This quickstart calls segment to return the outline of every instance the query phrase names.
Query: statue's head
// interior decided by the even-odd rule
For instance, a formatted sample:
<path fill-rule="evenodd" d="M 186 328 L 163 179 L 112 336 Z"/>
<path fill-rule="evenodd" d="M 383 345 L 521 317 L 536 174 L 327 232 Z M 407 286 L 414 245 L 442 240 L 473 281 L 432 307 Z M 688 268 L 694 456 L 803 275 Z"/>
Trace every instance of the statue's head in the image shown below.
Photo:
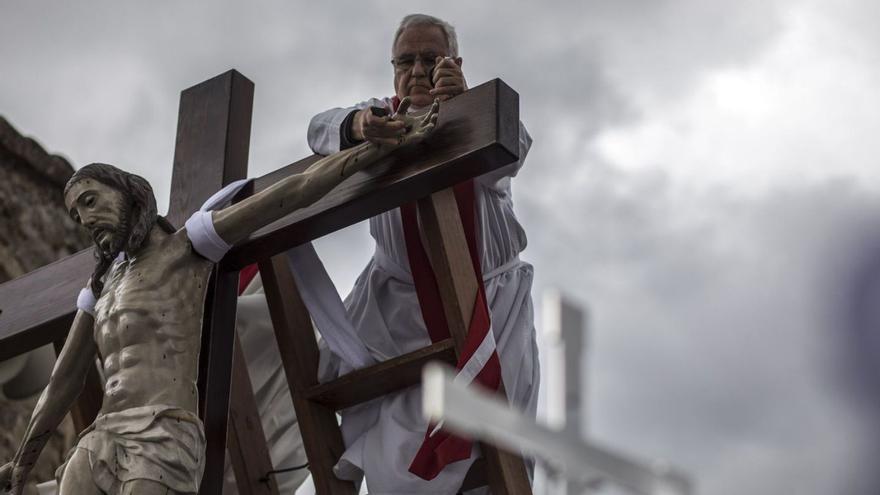
<path fill-rule="evenodd" d="M 107 164 L 93 163 L 76 171 L 65 186 L 64 195 L 65 204 L 72 218 L 88 229 L 96 246 L 95 253 L 98 264 L 92 278 L 92 288 L 98 298 L 103 287 L 101 279 L 114 260 L 121 252 L 134 253 L 143 245 L 158 218 L 156 202 L 151 186 L 145 179 Z"/>

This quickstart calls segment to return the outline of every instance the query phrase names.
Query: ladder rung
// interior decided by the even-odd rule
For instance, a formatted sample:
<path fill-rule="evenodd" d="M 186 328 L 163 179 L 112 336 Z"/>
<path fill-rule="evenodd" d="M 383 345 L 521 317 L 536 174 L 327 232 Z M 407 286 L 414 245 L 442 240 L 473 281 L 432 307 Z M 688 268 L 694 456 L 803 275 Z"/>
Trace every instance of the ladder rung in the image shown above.
<path fill-rule="evenodd" d="M 329 382 L 308 388 L 302 396 L 308 400 L 316 402 L 337 411 L 413 385 L 420 384 L 422 367 L 430 361 L 440 361 L 455 365 L 456 355 L 452 338 L 442 341 L 369 367 L 357 370 Z"/>

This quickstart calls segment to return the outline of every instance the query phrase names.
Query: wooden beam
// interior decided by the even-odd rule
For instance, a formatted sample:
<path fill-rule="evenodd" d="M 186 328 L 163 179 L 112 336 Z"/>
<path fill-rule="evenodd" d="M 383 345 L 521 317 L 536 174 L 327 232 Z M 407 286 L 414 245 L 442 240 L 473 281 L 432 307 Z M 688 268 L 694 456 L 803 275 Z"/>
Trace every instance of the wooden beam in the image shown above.
<path fill-rule="evenodd" d="M 301 298 L 289 267 L 287 257 L 281 254 L 259 263 L 259 267 L 282 361 L 301 433 L 317 495 L 353 495 L 357 493 L 354 483 L 336 478 L 332 469 L 344 451 L 344 444 L 334 410 L 318 403 L 307 399 L 303 394 L 307 389 L 318 384 L 317 374 L 319 354 L 314 329 L 308 312 Z"/>
<path fill-rule="evenodd" d="M 368 367 L 353 371 L 332 381 L 308 388 L 303 395 L 307 399 L 321 404 L 335 411 L 341 410 L 420 383 L 422 369 L 428 362 L 439 361 L 454 365 L 456 358 L 453 341 L 449 339 Z"/>
<path fill-rule="evenodd" d="M 211 195 L 230 182 L 246 177 L 254 92 L 254 84 L 239 72 L 231 70 L 187 89 L 181 93 L 171 187 L 171 198 L 167 218 L 174 226 L 182 227 L 185 220 L 205 202 Z"/>
<path fill-rule="evenodd" d="M 40 268 L 20 277 L 0 285 L 0 360 L 4 360 L 57 341 L 64 343 L 75 315 L 77 295 L 90 278 L 95 266 L 95 262 L 91 248 Z"/>
<path fill-rule="evenodd" d="M 265 435 L 262 425 L 259 411 L 254 400 L 254 395 L 245 359 L 239 338 L 236 334 L 234 346 L 233 369 L 230 396 L 228 439 L 228 452 L 235 476 L 239 495 L 278 495 L 279 491 L 275 477 L 266 475 L 274 468 L 271 459 L 265 447 Z"/>
<path fill-rule="evenodd" d="M 451 188 L 419 201 L 419 216 L 422 232 L 426 240 L 425 246 L 435 274 L 447 321 L 458 353 L 461 351 L 472 315 L 478 289 L 477 280 L 483 274 L 475 274 L 458 210 L 454 192 Z M 482 448 L 488 467 L 488 481 L 493 494 L 498 495 L 531 494 L 531 486 L 521 457 L 484 444 Z M 502 383 L 499 394 L 507 397 Z"/>
<path fill-rule="evenodd" d="M 415 148 L 399 150 L 370 169 L 354 175 L 313 205 L 298 211 L 258 231 L 234 248 L 226 257 L 231 266 L 242 267 L 404 204 L 516 161 L 519 153 L 518 132 L 518 95 L 501 80 L 495 79 L 472 89 L 440 106 L 437 131 L 429 140 Z M 255 180 L 253 191 L 261 191 L 284 177 L 301 172 L 320 158 L 314 155 Z"/>
<path fill-rule="evenodd" d="M 484 457 L 480 457 L 474 461 L 465 477 L 459 490 L 459 492 L 464 492 L 486 486 L 488 483 L 487 473 L 488 467 Z"/>
<path fill-rule="evenodd" d="M 421 231 L 425 238 L 424 244 L 438 283 L 438 287 L 450 333 L 459 351 L 463 347 L 473 311 L 478 289 L 478 278 L 483 274 L 475 274 L 453 189 L 447 188 L 419 201 L 418 208 Z"/>

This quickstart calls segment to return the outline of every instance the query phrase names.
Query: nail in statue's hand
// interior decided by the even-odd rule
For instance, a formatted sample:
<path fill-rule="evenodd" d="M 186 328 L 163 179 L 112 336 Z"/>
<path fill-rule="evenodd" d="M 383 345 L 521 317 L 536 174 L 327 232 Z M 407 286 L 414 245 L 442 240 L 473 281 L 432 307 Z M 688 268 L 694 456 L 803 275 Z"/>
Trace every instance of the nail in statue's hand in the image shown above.
<path fill-rule="evenodd" d="M 411 102 L 410 97 L 405 97 L 400 103 L 398 110 L 393 117 L 394 119 L 405 123 L 405 133 L 399 138 L 399 145 L 403 146 L 420 142 L 427 138 L 435 129 L 438 116 L 439 106 L 439 101 L 435 99 L 427 114 L 420 116 L 413 116 L 406 114 Z"/>

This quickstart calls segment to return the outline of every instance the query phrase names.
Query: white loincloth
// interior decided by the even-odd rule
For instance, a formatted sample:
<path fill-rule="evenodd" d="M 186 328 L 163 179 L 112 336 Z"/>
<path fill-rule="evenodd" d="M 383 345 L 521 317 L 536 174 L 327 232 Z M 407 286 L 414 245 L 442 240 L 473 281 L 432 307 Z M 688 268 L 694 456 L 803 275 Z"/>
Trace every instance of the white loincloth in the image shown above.
<path fill-rule="evenodd" d="M 173 406 L 156 405 L 131 408 L 123 411 L 101 415 L 80 436 L 78 443 L 67 456 L 68 461 L 77 448 L 87 451 L 94 482 L 104 493 L 117 493 L 127 480 L 146 479 L 157 482 L 178 493 L 197 493 L 204 470 L 206 440 L 202 423 L 197 416 L 190 412 Z M 66 467 L 66 461 L 56 473 L 59 483 Z"/>

